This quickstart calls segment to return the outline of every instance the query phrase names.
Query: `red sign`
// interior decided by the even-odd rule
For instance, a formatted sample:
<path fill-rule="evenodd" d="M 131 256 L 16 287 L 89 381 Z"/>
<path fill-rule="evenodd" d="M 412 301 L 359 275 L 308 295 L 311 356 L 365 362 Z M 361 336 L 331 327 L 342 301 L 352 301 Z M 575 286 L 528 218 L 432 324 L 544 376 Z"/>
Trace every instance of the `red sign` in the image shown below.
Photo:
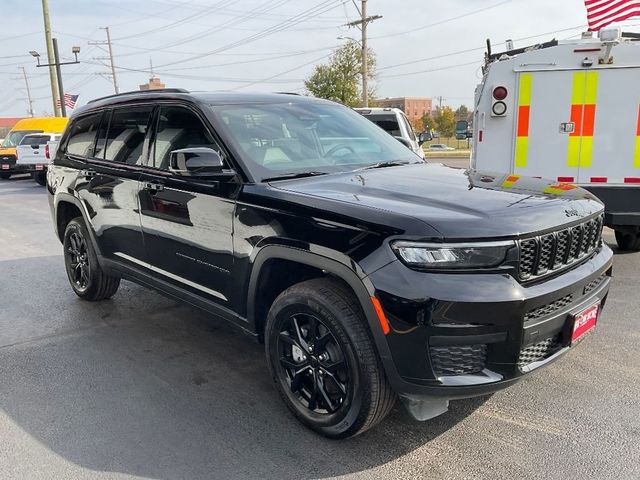
<path fill-rule="evenodd" d="M 575 316 L 575 317 L 571 342 L 574 343 L 595 327 L 601 305 L 597 304 L 588 308 Z"/>

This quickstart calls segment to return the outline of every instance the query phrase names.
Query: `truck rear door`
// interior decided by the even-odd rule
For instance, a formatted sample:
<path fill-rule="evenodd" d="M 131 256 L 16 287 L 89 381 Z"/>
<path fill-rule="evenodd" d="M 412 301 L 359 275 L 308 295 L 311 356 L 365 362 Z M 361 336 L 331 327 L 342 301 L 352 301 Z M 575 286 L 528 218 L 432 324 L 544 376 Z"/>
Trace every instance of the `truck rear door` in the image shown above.
<path fill-rule="evenodd" d="M 516 105 L 516 131 L 513 152 L 513 172 L 517 174 L 542 177 L 563 181 L 576 181 L 579 173 L 579 162 L 569 155 L 576 155 L 575 148 L 570 152 L 570 144 L 578 146 L 577 156 L 579 155 L 580 145 L 579 129 L 582 116 L 574 104 L 584 105 L 586 79 L 581 78 L 582 86 L 574 87 L 574 71 L 523 71 L 518 73 L 518 81 Z"/>

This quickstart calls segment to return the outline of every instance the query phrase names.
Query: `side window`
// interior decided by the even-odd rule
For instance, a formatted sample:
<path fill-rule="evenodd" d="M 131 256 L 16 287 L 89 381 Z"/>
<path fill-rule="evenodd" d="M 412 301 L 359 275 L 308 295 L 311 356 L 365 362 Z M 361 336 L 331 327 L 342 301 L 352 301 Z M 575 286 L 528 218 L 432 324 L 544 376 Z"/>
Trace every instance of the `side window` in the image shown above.
<path fill-rule="evenodd" d="M 169 165 L 169 156 L 171 151 L 193 147 L 207 147 L 216 150 L 224 160 L 224 155 L 222 150 L 206 127 L 195 113 L 183 107 L 175 106 L 167 106 L 160 109 L 157 129 L 153 152 L 153 165 L 157 168 L 167 170 Z"/>
<path fill-rule="evenodd" d="M 81 117 L 72 121 L 68 128 L 69 134 L 66 146 L 66 153 L 73 155 L 84 157 L 91 157 L 93 154 L 93 149 L 96 137 L 96 132 L 98 128 L 102 114 L 102 112 L 96 113 Z"/>
<path fill-rule="evenodd" d="M 104 115 L 101 122 L 97 137 L 94 154 L 94 158 L 100 159 L 104 159 L 105 152 L 107 140 L 107 133 L 111 117 L 111 110 L 109 110 L 104 112 Z"/>
<path fill-rule="evenodd" d="M 142 163 L 144 142 L 152 111 L 152 106 L 137 106 L 116 109 L 112 112 L 104 149 L 104 156 L 105 160 L 134 165 L 141 165 Z"/>

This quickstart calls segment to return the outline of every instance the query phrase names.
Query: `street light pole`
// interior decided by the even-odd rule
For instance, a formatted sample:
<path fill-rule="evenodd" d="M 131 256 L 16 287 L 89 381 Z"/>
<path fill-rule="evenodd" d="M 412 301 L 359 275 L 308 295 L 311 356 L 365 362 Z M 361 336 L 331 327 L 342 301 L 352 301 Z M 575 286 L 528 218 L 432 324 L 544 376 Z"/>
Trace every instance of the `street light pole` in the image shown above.
<path fill-rule="evenodd" d="M 33 102 L 32 95 L 31 97 L 30 87 L 24 66 L 20 67 L 22 70 L 23 76 L 25 83 L 28 101 L 28 107 L 29 105 L 28 112 L 30 116 L 30 117 L 34 117 Z"/>
<path fill-rule="evenodd" d="M 64 91 L 61 72 L 61 66 L 64 65 L 76 64 L 80 63 L 77 58 L 77 56 L 80 51 L 80 47 L 72 47 L 72 52 L 75 57 L 75 61 L 67 62 L 60 62 L 60 60 L 57 39 L 53 37 L 52 42 L 54 63 L 42 64 L 40 62 L 40 54 L 36 51 L 29 51 L 30 54 L 37 59 L 37 67 L 44 67 L 55 68 L 57 80 L 57 89 L 56 96 L 59 96 L 60 101 L 59 104 L 59 108 L 62 116 L 66 117 L 66 107 L 64 101 Z"/>
<path fill-rule="evenodd" d="M 45 36 L 49 69 L 50 82 L 53 106 L 53 110 L 56 116 L 60 116 L 61 109 L 57 102 L 59 101 L 57 88 L 58 84 L 58 80 L 56 74 L 56 70 L 54 67 L 54 53 L 48 4 L 48 0 L 42 0 L 42 4 L 44 24 Z"/>
<path fill-rule="evenodd" d="M 61 72 L 61 66 L 59 57 L 59 53 L 57 39 L 53 38 L 54 61 L 55 65 L 58 83 L 58 89 L 60 101 L 60 109 L 62 117 L 66 117 L 66 107 L 64 99 L 64 93 L 63 82 Z"/>

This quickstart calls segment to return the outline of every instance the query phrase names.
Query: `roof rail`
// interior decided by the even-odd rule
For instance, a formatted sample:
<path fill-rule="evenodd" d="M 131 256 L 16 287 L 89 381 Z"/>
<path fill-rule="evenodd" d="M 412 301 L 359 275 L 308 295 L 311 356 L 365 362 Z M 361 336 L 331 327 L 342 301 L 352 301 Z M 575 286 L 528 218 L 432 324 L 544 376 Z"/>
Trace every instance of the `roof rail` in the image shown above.
<path fill-rule="evenodd" d="M 120 93 L 97 98 L 91 100 L 86 104 L 90 104 L 98 101 L 127 95 L 138 94 L 164 93 L 191 93 L 187 90 L 182 88 L 166 88 L 162 89 L 155 89 L 134 91 L 124 92 Z"/>
<path fill-rule="evenodd" d="M 274 92 L 275 94 L 290 95 L 301 96 L 301 94 L 295 92 L 291 92 L 282 91 L 278 92 Z"/>

